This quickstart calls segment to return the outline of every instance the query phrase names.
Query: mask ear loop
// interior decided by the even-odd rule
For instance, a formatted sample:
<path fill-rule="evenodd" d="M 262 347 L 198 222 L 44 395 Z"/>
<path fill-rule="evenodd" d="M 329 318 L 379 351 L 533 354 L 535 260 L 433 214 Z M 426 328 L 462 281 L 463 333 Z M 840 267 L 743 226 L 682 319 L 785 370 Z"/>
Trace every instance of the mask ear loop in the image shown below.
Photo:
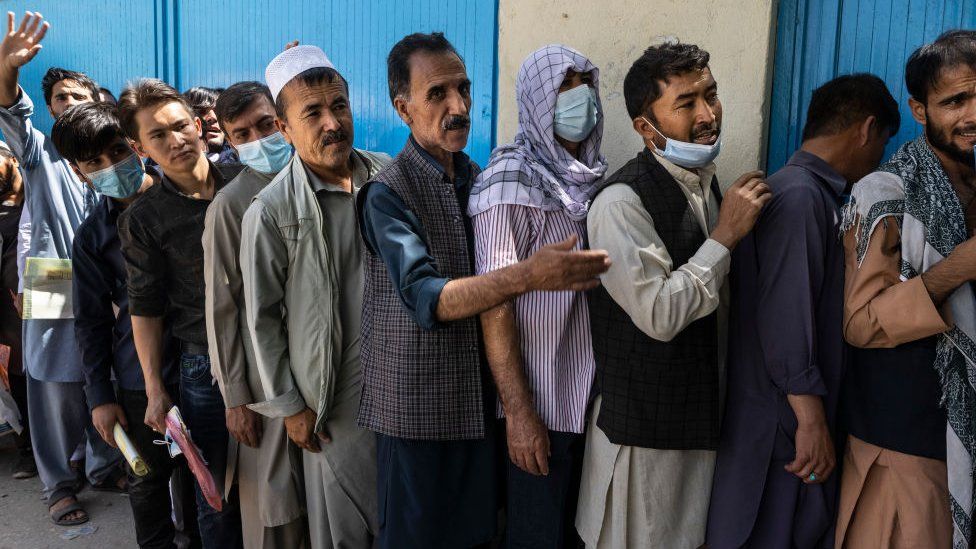
<path fill-rule="evenodd" d="M 659 131 L 646 117 L 642 115 L 640 118 L 644 120 L 651 128 L 663 138 L 667 141 L 669 138 Z M 656 150 L 661 150 L 655 145 L 652 140 L 652 142 L 653 143 Z"/>

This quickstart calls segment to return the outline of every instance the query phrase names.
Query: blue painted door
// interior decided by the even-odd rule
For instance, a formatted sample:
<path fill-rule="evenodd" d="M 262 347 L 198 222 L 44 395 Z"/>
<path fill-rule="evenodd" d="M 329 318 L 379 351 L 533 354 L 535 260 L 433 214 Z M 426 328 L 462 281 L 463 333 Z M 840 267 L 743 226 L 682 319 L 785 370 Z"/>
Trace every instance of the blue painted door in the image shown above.
<path fill-rule="evenodd" d="M 124 82 L 143 76 L 161 77 L 181 91 L 193 86 L 225 87 L 240 80 L 264 80 L 264 68 L 289 40 L 321 46 L 349 83 L 355 122 L 355 146 L 396 154 L 409 134 L 390 104 L 387 83 L 386 57 L 393 44 L 408 33 L 443 31 L 465 60 L 472 86 L 472 130 L 467 151 L 478 163 L 486 162 L 494 140 L 494 85 L 497 0 L 261 0 L 87 0 L 78 3 L 61 0 L 13 0 L 1 4 L 19 15 L 26 9 L 40 10 L 53 25 L 41 53 L 21 76 L 39 111 L 43 105 L 39 79 L 51 64 L 83 71 L 118 94 Z M 52 122 L 45 111 L 34 123 L 47 132 Z"/>
<path fill-rule="evenodd" d="M 41 79 L 49 67 L 56 66 L 86 73 L 102 86 L 109 88 L 117 96 L 125 82 L 137 76 L 162 77 L 161 66 L 156 54 L 158 33 L 162 25 L 156 0 L 93 0 L 75 1 L 53 0 L 13 0 L 0 3 L 3 30 L 6 34 L 6 11 L 15 13 L 17 26 L 26 10 L 39 12 L 52 24 L 42 44 L 42 50 L 20 73 L 20 83 L 35 104 L 34 126 L 47 134 L 54 123 L 46 108 L 41 88 Z"/>
<path fill-rule="evenodd" d="M 894 151 L 900 144 L 917 136 L 921 129 L 913 120 L 908 109 L 908 94 L 904 84 L 904 67 L 908 57 L 918 46 L 933 40 L 947 29 L 976 27 L 976 3 L 971 0 L 780 0 L 779 5 L 767 164 L 768 173 L 779 169 L 799 146 L 807 108 L 813 89 L 837 76 L 857 72 L 873 72 L 885 81 L 901 108 L 902 127 L 889 145 L 886 155 Z"/>

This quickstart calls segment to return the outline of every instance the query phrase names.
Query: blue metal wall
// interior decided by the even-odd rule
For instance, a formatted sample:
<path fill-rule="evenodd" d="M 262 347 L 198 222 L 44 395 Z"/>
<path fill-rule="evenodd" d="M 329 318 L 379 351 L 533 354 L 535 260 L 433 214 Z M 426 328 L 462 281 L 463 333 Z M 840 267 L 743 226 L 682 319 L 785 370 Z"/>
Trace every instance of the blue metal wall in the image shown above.
<path fill-rule="evenodd" d="M 782 166 L 799 146 L 807 108 L 813 89 L 837 76 L 855 72 L 871 72 L 884 79 L 901 108 L 902 118 L 901 130 L 889 145 L 887 154 L 893 152 L 900 144 L 917 136 L 921 130 L 911 117 L 907 104 L 908 96 L 904 83 L 904 65 L 912 51 L 950 28 L 976 28 L 976 3 L 972 0 L 780 0 L 779 6 L 769 138 L 767 171 L 771 172 Z"/>
<path fill-rule="evenodd" d="M 389 104 L 385 58 L 395 41 L 412 32 L 443 31 L 463 56 L 472 82 L 472 132 L 467 151 L 478 163 L 485 163 L 493 145 L 494 131 L 497 0 L 205 0 L 13 0 L 0 3 L 0 9 L 14 11 L 19 18 L 25 9 L 40 11 L 52 23 L 41 53 L 22 73 L 22 82 L 40 110 L 34 123 L 46 132 L 53 123 L 43 107 L 39 80 L 48 66 L 57 65 L 86 72 L 117 95 L 126 81 L 143 76 L 160 77 L 181 90 L 197 85 L 223 87 L 242 80 L 263 80 L 264 67 L 291 39 L 322 47 L 349 82 L 357 147 L 398 153 L 409 132 Z"/>

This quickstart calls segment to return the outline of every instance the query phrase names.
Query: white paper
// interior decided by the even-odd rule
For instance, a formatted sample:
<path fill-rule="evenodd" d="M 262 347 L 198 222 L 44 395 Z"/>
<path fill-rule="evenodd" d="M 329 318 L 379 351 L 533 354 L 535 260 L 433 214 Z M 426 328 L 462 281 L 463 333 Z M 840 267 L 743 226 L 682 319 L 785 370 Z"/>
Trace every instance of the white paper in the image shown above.
<path fill-rule="evenodd" d="M 26 262 L 24 276 L 23 319 L 73 319 L 72 290 L 72 267 L 70 259 L 28 257 Z"/>

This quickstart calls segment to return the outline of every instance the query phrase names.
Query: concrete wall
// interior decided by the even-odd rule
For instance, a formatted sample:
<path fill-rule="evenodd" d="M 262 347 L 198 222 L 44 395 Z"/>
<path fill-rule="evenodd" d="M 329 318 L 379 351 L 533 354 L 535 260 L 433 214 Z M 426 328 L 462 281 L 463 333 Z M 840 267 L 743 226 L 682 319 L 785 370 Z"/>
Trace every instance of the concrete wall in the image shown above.
<path fill-rule="evenodd" d="M 511 142 L 517 129 L 517 111 L 514 88 L 516 75 L 523 59 L 536 48 L 551 43 L 563 43 L 586 54 L 601 70 L 601 94 L 606 118 L 603 147 L 612 172 L 636 154 L 642 145 L 627 114 L 622 91 L 623 80 L 630 66 L 653 41 L 663 36 L 676 36 L 684 42 L 695 43 L 710 52 L 712 71 L 719 85 L 719 95 L 723 105 L 723 148 L 718 163 L 720 181 L 727 187 L 739 173 L 763 166 L 765 158 L 765 139 L 772 73 L 772 46 L 774 42 L 775 0 L 712 0 L 706 2 L 687 0 L 499 0 L 497 143 Z"/>

